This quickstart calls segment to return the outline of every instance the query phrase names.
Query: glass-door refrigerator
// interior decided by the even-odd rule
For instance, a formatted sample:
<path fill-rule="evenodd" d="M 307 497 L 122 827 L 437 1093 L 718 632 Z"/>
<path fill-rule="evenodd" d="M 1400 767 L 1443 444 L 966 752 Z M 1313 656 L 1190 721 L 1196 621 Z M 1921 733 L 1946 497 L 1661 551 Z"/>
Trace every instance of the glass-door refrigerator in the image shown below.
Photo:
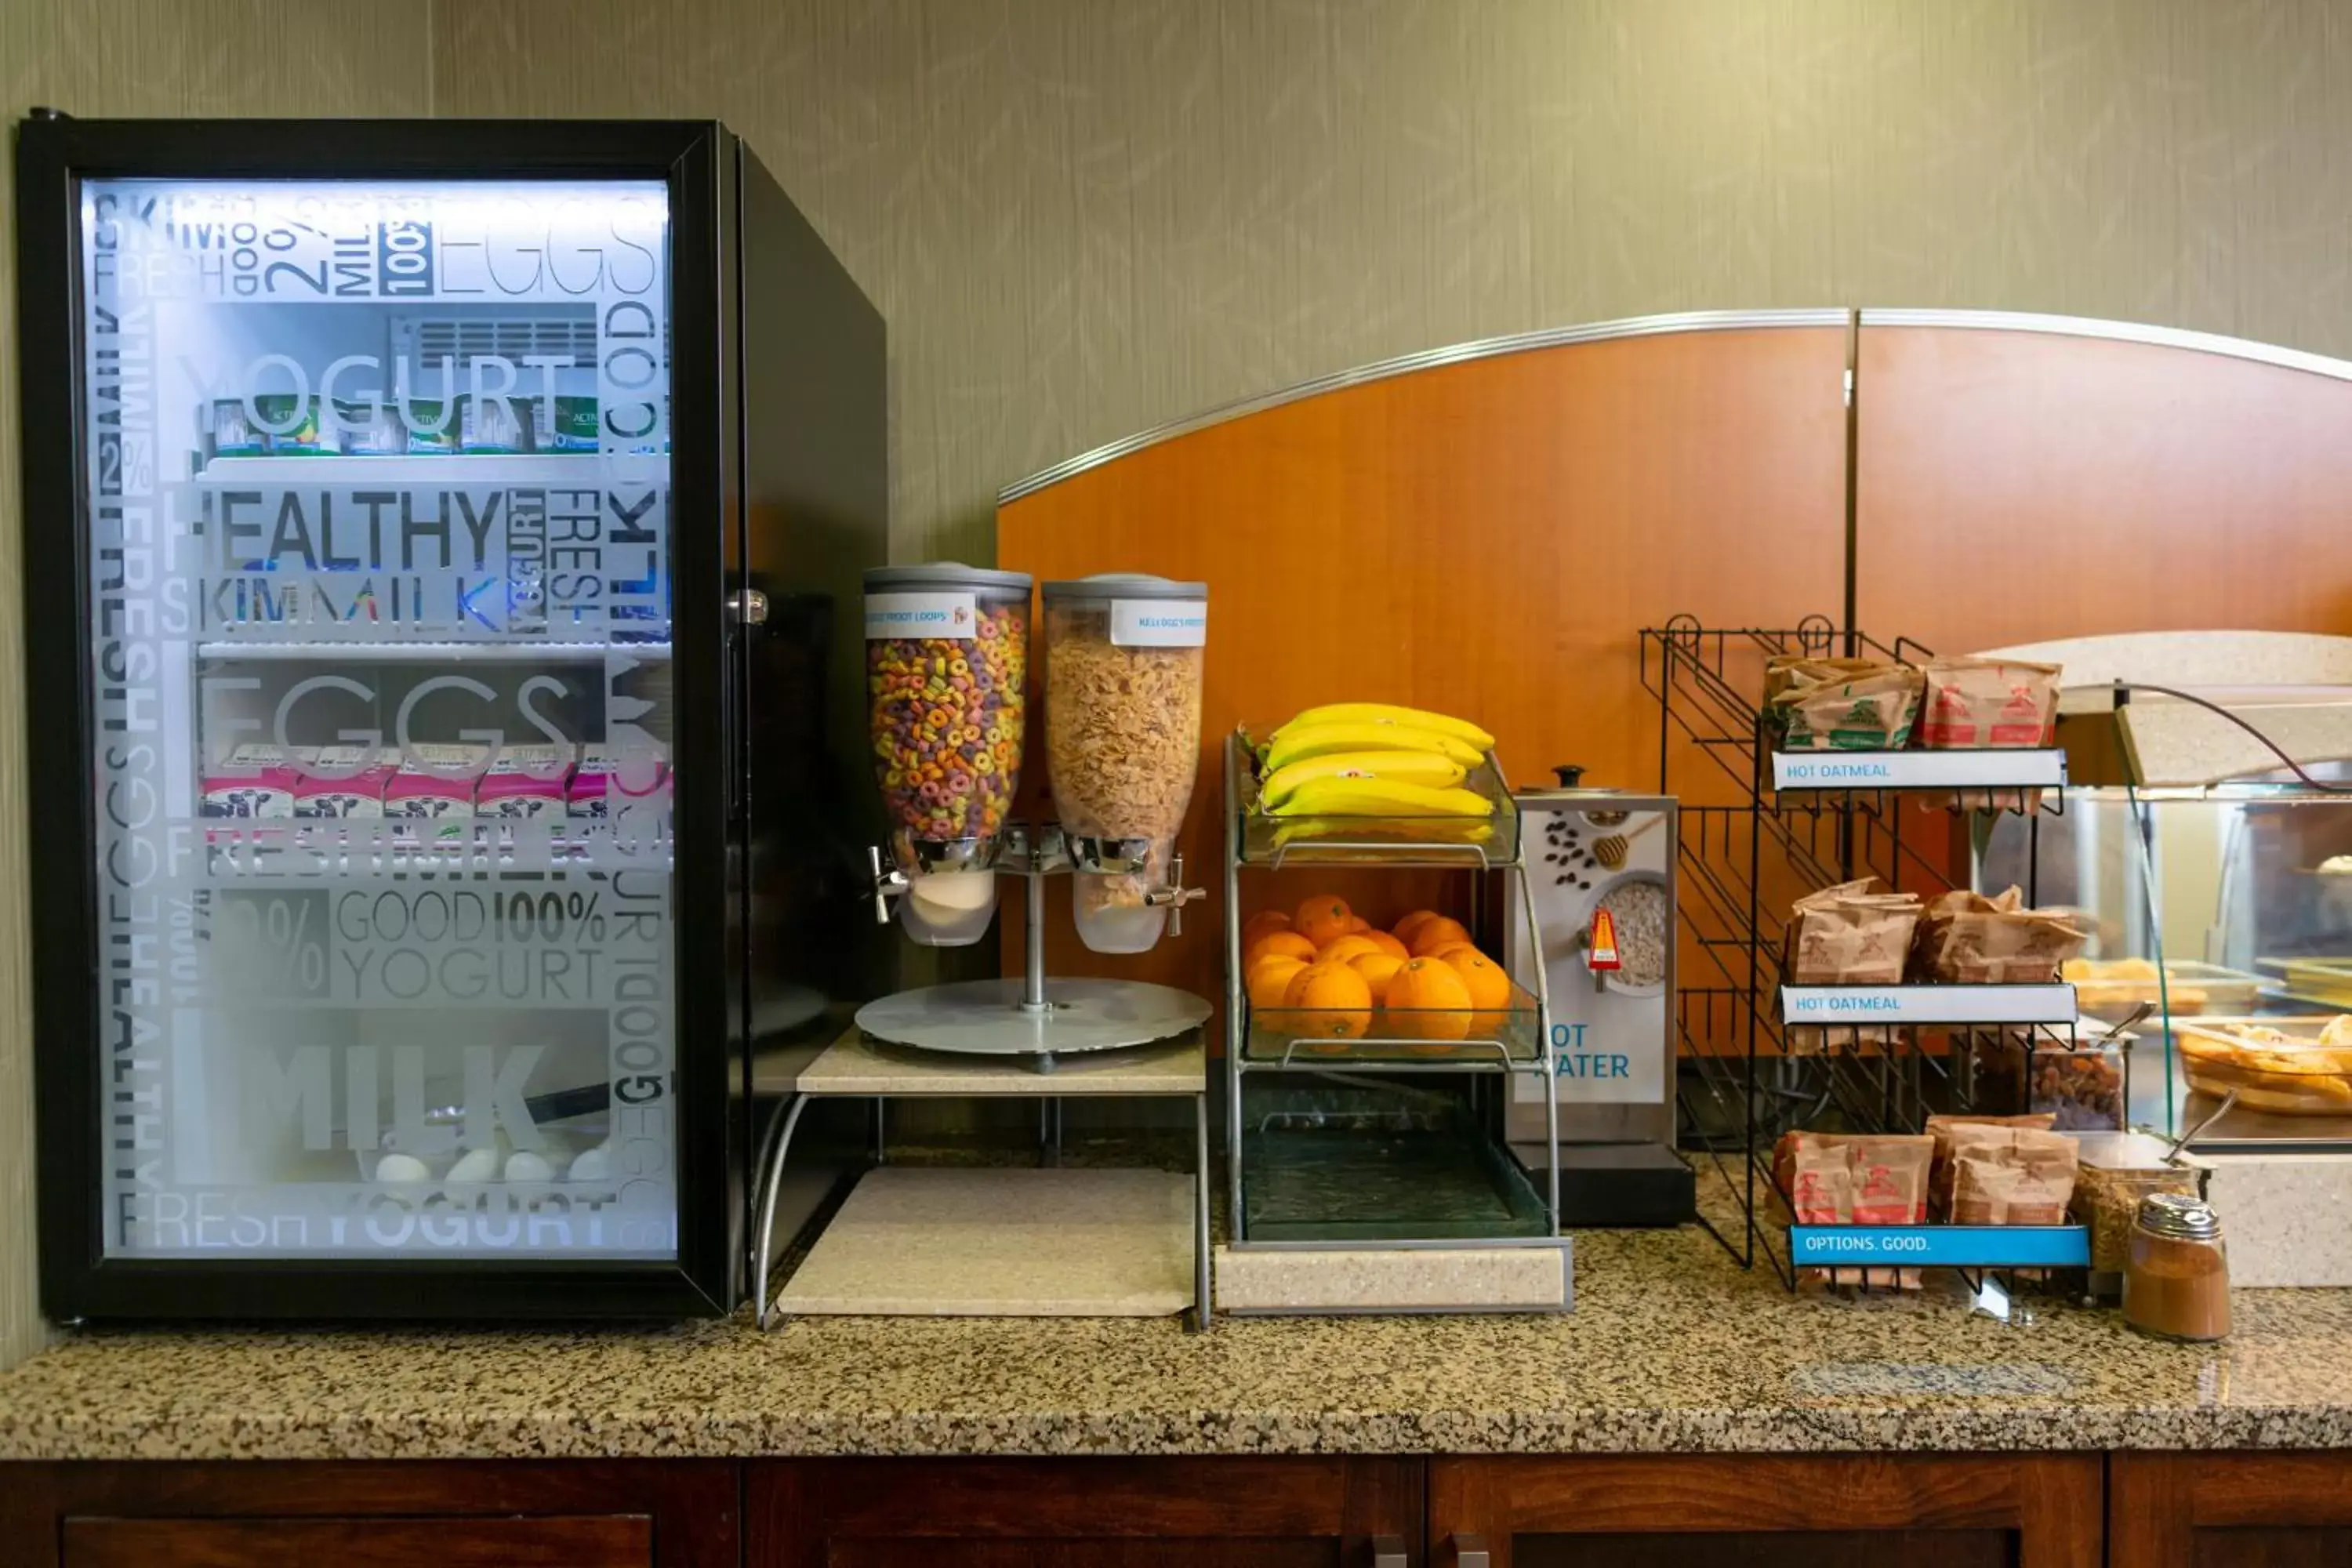
<path fill-rule="evenodd" d="M 868 920 L 855 616 L 860 574 L 886 556 L 885 331 L 856 284 L 740 141 L 714 122 L 85 121 L 38 110 L 17 131 L 42 1300 L 52 1318 L 673 1317 L 728 1310 L 742 1289 L 751 1053 L 827 1039 L 875 989 L 886 946 Z"/>

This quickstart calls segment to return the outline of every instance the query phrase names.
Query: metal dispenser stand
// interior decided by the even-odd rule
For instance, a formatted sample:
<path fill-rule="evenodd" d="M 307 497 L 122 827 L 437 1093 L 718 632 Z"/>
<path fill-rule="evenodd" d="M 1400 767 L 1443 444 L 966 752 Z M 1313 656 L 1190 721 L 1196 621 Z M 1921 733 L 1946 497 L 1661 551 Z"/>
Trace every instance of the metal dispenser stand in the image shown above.
<path fill-rule="evenodd" d="M 1195 1161 L 1192 1186 L 1192 1325 L 1205 1329 L 1212 1314 L 1207 1071 L 1200 1031 L 1213 1011 L 1208 1002 L 1183 991 L 1147 983 L 1089 977 L 1048 977 L 1045 972 L 1045 878 L 1074 870 L 1130 871 L 1142 864 L 1148 842 L 1068 840 L 1056 824 L 1010 824 L 993 842 L 914 843 L 919 864 L 1025 877 L 1026 962 L 1023 977 L 947 984 L 884 996 L 860 1009 L 854 1028 L 793 1079 L 788 1100 L 772 1117 L 761 1155 L 752 1270 L 761 1326 L 772 1326 L 789 1311 L 815 1310 L 770 1292 L 773 1220 L 793 1133 L 808 1104 L 819 1098 L 867 1098 L 875 1103 L 877 1167 L 884 1163 L 884 1109 L 889 1098 L 1040 1096 L 1047 1101 L 1045 1163 L 1059 1160 L 1059 1100 L 1072 1096 L 1173 1097 L 1192 1100 Z M 889 923 L 892 900 L 908 895 L 909 879 L 876 847 L 870 850 L 877 920 Z M 1206 894 L 1182 886 L 1182 859 L 1174 858 L 1168 884 L 1149 889 L 1144 902 L 1170 910 L 1171 934 L 1181 934 L 1181 906 Z M 1185 1047 L 1062 1064 L 1063 1058 L 1178 1041 L 1194 1036 Z M 1150 1172 L 1101 1172 L 1102 1178 L 1152 1175 Z M 876 1311 L 917 1311 L 899 1304 L 866 1308 Z M 1003 1173 L 964 1173 L 980 1184 Z M 905 1179 L 952 1173 L 905 1172 Z M 846 1204 L 828 1237 L 851 1213 Z"/>
<path fill-rule="evenodd" d="M 1150 846 L 1140 841 L 1067 840 L 1056 824 L 1014 824 L 1001 834 L 993 869 L 1027 879 L 1025 971 L 1024 976 L 955 983 L 896 994 L 866 1005 L 856 1016 L 859 1027 L 876 1039 L 937 1051 L 1024 1057 L 1036 1073 L 1052 1073 L 1061 1054 L 1119 1048 L 1175 1037 L 1207 1022 L 1211 1005 L 1189 993 L 1149 983 L 1083 977 L 1047 977 L 1045 972 L 1044 878 L 1059 872 L 1125 869 L 1140 863 Z M 1147 891 L 1145 905 L 1171 910 L 1171 934 L 1181 934 L 1182 906 L 1205 896 L 1205 889 L 1184 889 L 1181 855 L 1171 862 L 1169 884 Z M 907 896 L 910 883 L 901 869 L 886 867 L 880 847 L 870 847 L 877 921 L 889 922 L 891 899 Z M 918 855 L 950 847 L 917 842 Z"/>

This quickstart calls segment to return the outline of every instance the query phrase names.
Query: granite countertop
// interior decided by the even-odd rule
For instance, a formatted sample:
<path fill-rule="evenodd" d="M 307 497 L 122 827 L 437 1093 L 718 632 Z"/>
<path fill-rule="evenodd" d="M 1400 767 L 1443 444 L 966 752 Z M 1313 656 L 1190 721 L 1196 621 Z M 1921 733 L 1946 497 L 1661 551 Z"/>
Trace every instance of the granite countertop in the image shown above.
<path fill-rule="evenodd" d="M 1577 1310 L 1568 1317 L 1229 1320 L 1190 1336 L 1173 1320 L 802 1320 L 763 1335 L 740 1318 L 654 1331 L 82 1333 L 0 1378 L 0 1458 L 664 1457 L 808 1454 L 1415 1452 L 2352 1447 L 2352 1291 L 2240 1290 L 2231 1340 L 2207 1349 L 2154 1342 L 2129 1332 L 2116 1315 L 2036 1299 L 2030 1323 L 1972 1316 L 1957 1298 L 1843 1300 L 1786 1294 L 1768 1269 L 1741 1272 L 1704 1233 L 1583 1233 L 1576 1238 Z"/>

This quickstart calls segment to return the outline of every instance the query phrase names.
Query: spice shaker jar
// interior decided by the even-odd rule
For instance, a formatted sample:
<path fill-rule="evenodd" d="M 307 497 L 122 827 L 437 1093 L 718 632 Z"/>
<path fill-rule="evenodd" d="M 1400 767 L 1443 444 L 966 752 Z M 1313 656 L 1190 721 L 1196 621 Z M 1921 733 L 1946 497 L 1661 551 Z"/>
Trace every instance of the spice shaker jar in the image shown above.
<path fill-rule="evenodd" d="M 969 945 L 984 935 L 997 903 L 994 867 L 1012 807 L 1022 761 L 1032 577 L 1026 574 L 947 563 L 875 569 L 864 574 L 870 743 L 875 772 L 888 816 L 892 860 L 908 883 L 898 903 L 901 922 L 911 940 L 930 946 Z"/>
<path fill-rule="evenodd" d="M 1055 810 L 1072 862 L 1073 919 L 1081 941 L 1096 952 L 1140 952 L 1155 946 L 1167 921 L 1172 854 L 1199 771 L 1207 584 L 1135 574 L 1107 574 L 1044 584 L 1047 768 Z"/>
<path fill-rule="evenodd" d="M 2231 1323 L 2227 1260 L 2218 1215 L 2205 1200 L 2179 1194 L 2154 1194 L 2141 1199 L 2126 1260 L 2122 1303 L 2125 1319 L 2135 1328 L 2157 1337 L 2192 1342 L 2215 1342 L 2227 1336 Z"/>

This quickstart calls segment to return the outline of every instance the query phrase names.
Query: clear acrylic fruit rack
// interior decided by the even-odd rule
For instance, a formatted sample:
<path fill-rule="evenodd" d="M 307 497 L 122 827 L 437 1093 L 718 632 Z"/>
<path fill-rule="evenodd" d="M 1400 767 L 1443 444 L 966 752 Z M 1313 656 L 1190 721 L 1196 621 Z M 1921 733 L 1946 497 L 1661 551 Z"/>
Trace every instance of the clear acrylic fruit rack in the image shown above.
<path fill-rule="evenodd" d="M 1515 979 L 1503 1005 L 1468 1014 L 1373 1008 L 1360 1034 L 1336 1033 L 1325 1010 L 1252 1007 L 1242 978 L 1242 871 L 1328 866 L 1442 868 L 1504 876 L 1512 885 L 1529 953 L 1542 952 L 1539 925 L 1521 851 L 1520 817 L 1491 752 L 1463 782 L 1495 803 L 1489 817 L 1275 816 L 1260 807 L 1250 727 L 1239 727 L 1224 742 L 1227 1193 L 1236 1247 L 1322 1247 L 1377 1237 L 1381 1247 L 1566 1246 L 1559 1226 L 1558 1132 L 1548 989 L 1538 963 L 1532 992 Z M 1503 1111 L 1514 1093 L 1546 1104 L 1546 1147 L 1525 1162 L 1502 1140 Z M 1412 1194 L 1363 1173 L 1384 1166 L 1413 1176 Z M 1477 908 L 1505 907 L 1482 896 Z"/>

